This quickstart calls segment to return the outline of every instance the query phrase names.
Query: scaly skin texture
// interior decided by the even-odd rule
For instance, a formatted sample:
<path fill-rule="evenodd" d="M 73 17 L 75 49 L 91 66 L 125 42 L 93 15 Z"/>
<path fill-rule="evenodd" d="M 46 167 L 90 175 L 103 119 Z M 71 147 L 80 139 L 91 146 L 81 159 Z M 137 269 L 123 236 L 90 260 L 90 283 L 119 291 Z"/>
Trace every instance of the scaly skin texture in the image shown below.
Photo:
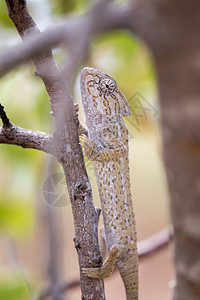
<path fill-rule="evenodd" d="M 82 102 L 86 119 L 86 124 L 88 128 L 88 136 L 82 135 L 82 142 L 85 156 L 94 163 L 98 186 L 103 216 L 107 245 L 109 252 L 109 257 L 102 267 L 98 268 L 83 268 L 83 272 L 86 276 L 96 278 L 103 278 L 109 276 L 112 272 L 116 264 L 125 285 L 126 295 L 128 300 L 138 300 L 138 263 L 136 243 L 137 242 L 135 221 L 130 184 L 128 149 L 128 130 L 122 118 L 124 116 L 130 115 L 130 109 L 127 100 L 118 88 L 115 80 L 109 75 L 99 70 L 91 68 L 84 68 L 81 73 L 81 90 Z"/>

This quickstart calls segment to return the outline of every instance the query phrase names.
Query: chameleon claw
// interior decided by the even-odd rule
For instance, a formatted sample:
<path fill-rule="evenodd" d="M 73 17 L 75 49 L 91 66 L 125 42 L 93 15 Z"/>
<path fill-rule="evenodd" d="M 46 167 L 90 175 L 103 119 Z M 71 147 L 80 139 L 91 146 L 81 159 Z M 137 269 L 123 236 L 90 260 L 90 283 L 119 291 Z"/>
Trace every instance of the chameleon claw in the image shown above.
<path fill-rule="evenodd" d="M 88 142 L 88 139 L 86 135 L 84 134 L 82 134 L 82 136 L 81 134 L 79 138 L 82 143 L 82 144 Z"/>
<path fill-rule="evenodd" d="M 84 153 L 87 158 L 87 159 L 92 160 L 93 160 L 94 154 L 93 147 L 88 138 L 85 134 L 82 134 L 80 137 L 80 142 L 84 150 Z"/>
<path fill-rule="evenodd" d="M 80 136 L 79 137 L 80 143 L 78 144 L 83 145 L 82 135 Z"/>
<path fill-rule="evenodd" d="M 82 268 L 82 272 L 86 277 L 93 278 L 102 278 L 102 276 L 101 267 L 97 268 Z"/>
<path fill-rule="evenodd" d="M 85 148 L 90 147 L 89 141 L 87 136 L 84 134 L 83 134 L 79 137 L 80 141 L 80 144 Z"/>
<path fill-rule="evenodd" d="M 79 104 L 77 103 L 74 104 L 74 109 L 77 114 L 79 111 Z"/>

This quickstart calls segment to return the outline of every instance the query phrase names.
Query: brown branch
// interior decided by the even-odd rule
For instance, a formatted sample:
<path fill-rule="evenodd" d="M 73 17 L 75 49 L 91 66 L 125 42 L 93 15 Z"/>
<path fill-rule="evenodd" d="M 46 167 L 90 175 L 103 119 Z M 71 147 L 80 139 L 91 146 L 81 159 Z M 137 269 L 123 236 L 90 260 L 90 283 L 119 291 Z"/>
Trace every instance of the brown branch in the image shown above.
<path fill-rule="evenodd" d="M 43 132 L 32 130 L 25 129 L 17 126 L 10 122 L 9 118 L 7 116 L 3 106 L 0 103 L 0 118 L 2 119 L 3 125 L 0 129 L 0 144 L 7 144 L 18 145 L 24 148 L 30 148 L 39 150 L 48 153 L 56 155 L 55 154 L 55 150 L 54 152 L 55 146 L 54 145 L 56 142 L 53 137 L 49 134 Z"/>
<path fill-rule="evenodd" d="M 69 290 L 76 288 L 80 286 L 80 280 L 78 279 L 74 280 L 72 280 L 72 281 L 59 286 L 57 288 L 61 294 L 62 293 L 67 292 Z M 47 287 L 49 288 L 44 289 L 41 293 L 35 300 L 43 300 L 49 297 L 53 294 L 53 288 L 51 287 Z"/>
<path fill-rule="evenodd" d="M 38 131 L 25 129 L 24 129 L 13 124 L 5 130 L 4 127 L 0 127 L 0 144 L 7 144 L 18 145 L 24 148 L 30 148 L 39 150 L 48 153 L 55 155 L 55 152 L 54 147 L 55 149 L 53 138 L 52 136 L 46 133 Z"/>
<path fill-rule="evenodd" d="M 138 250 L 138 256 L 141 261 L 142 259 L 153 255 L 168 245 L 172 239 L 173 235 L 171 226 L 166 228 L 158 232 L 146 239 L 139 241 L 137 246 Z M 80 280 L 77 279 L 70 282 L 64 284 L 56 288 L 58 289 L 60 293 L 63 293 L 69 290 L 76 288 L 81 285 L 80 284 Z M 43 300 L 47 298 L 52 295 L 53 291 L 52 287 L 47 287 L 49 288 L 44 289 L 41 293 L 36 299 L 37 300 Z M 115 268 L 114 273 L 116 270 Z"/>
<path fill-rule="evenodd" d="M 0 103 L 0 117 L 2 121 L 3 125 L 0 129 L 0 144 L 8 144 L 21 146 L 23 148 L 27 148 L 39 150 L 53 155 L 56 156 L 56 150 L 57 140 L 56 136 L 53 136 L 49 134 L 39 131 L 22 128 L 16 125 L 11 122 L 10 121 L 5 111 L 3 106 Z M 87 130 L 80 124 L 79 125 L 79 135 L 84 134 L 88 135 L 87 134 Z M 76 103 L 75 108 L 78 112 L 78 107 Z"/>
<path fill-rule="evenodd" d="M 57 288 L 59 285 L 62 277 L 63 265 L 63 260 L 65 255 L 67 255 L 67 251 L 64 252 L 60 245 L 62 245 L 63 231 L 63 224 L 60 218 L 60 211 L 56 210 L 54 206 L 46 205 L 44 208 L 46 222 L 46 226 L 45 234 L 48 238 L 48 245 L 46 250 L 47 258 L 48 256 L 47 268 L 46 272 L 49 279 L 49 283 L 52 288 L 52 299 L 59 300 L 63 300 L 64 298 L 61 291 Z M 55 160 L 53 157 L 49 157 L 46 162 L 46 168 L 45 177 L 55 173 L 56 163 L 55 165 Z M 50 193 L 47 193 L 45 198 L 47 203 L 51 203 L 51 192 L 50 194 L 51 186 L 50 181 L 47 181 L 46 190 Z"/>
<path fill-rule="evenodd" d="M 144 259 L 142 258 L 147 257 L 162 249 L 162 248 L 167 246 L 170 242 L 172 238 L 172 229 L 173 228 L 169 227 L 158 232 L 146 239 L 139 241 L 137 245 L 139 259 Z"/>
<path fill-rule="evenodd" d="M 38 57 L 39 55 L 43 55 L 45 51 L 49 51 L 49 49 L 63 43 L 66 43 L 73 57 L 72 61 L 80 60 L 81 55 L 87 50 L 87 44 L 91 37 L 99 33 L 115 29 L 125 29 L 134 30 L 135 33 L 143 35 L 144 27 L 144 14 L 141 14 L 138 10 L 137 3 L 133 3 L 126 5 L 120 5 L 110 4 L 109 1 L 99 1 L 91 10 L 90 12 L 82 16 L 68 18 L 66 21 L 47 29 L 42 33 L 39 32 L 38 28 L 34 30 L 31 29 L 32 34 L 26 39 L 24 44 L 20 44 L 10 49 L 7 49 L 4 53 L 0 55 L 0 76 L 4 75 L 15 67 Z M 21 35 L 22 32 L 22 27 L 19 23 L 24 19 L 20 17 L 18 19 L 18 30 Z M 10 17 L 13 17 L 11 6 L 12 1 L 6 0 L 7 4 L 9 5 Z M 23 31 L 23 40 L 26 36 L 30 32 L 26 27 L 26 31 Z M 69 61 L 65 68 L 71 70 L 71 64 Z M 34 22 L 28 18 L 29 26 Z M 80 54 L 79 49 L 82 49 Z M 35 32 L 38 34 L 33 34 Z M 77 48 L 77 43 L 79 44 Z"/>
<path fill-rule="evenodd" d="M 75 245 L 78 254 L 80 269 L 87 266 L 88 261 L 92 261 L 95 268 L 101 264 L 101 258 L 99 250 L 97 233 L 98 217 L 93 204 L 90 184 L 88 178 L 84 164 L 83 156 L 78 137 L 78 125 L 77 116 L 74 110 L 72 98 L 69 92 L 64 79 L 63 79 L 53 58 L 51 50 L 49 48 L 44 52 L 33 59 L 36 69 L 36 73 L 42 78 L 49 96 L 52 111 L 57 123 L 57 129 L 53 137 L 57 139 L 56 150 L 56 157 L 63 167 L 64 172 L 72 206 L 72 210 L 74 219 L 75 233 Z M 26 7 L 26 2 L 21 0 L 6 0 L 9 14 L 23 40 L 32 35 L 39 36 L 39 30 L 32 18 L 29 14 Z M 82 296 L 83 299 L 94 299 L 94 297 L 105 300 L 103 280 L 90 279 L 82 275 L 80 273 Z"/>
<path fill-rule="evenodd" d="M 73 110 L 73 104 L 71 96 L 68 91 L 67 87 L 61 77 L 57 66 L 54 60 L 51 49 L 48 47 L 43 49 L 42 53 L 36 57 L 33 57 L 33 61 L 36 67 L 36 74 L 41 77 L 43 81 L 49 96 L 52 111 L 54 115 L 58 113 L 59 107 L 65 104 L 65 108 L 68 105 L 69 114 L 72 114 Z M 36 24 L 28 12 L 26 5 L 26 1 L 6 0 L 6 2 L 8 9 L 9 15 L 24 42 L 24 46 L 32 37 L 36 37 L 41 34 Z M 15 54 L 20 56 L 19 50 L 16 49 Z M 10 52 L 9 55 L 10 59 L 12 59 L 12 55 Z"/>

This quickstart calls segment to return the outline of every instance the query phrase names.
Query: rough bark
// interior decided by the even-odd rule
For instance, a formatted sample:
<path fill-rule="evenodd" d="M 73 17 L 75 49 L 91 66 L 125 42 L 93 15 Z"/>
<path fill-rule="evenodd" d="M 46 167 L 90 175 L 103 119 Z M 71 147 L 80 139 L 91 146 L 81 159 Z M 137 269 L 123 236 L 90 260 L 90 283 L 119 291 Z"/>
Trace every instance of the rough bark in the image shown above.
<path fill-rule="evenodd" d="M 0 143 L 5 144 L 9 144 L 18 145 L 24 148 L 30 148 L 40 150 L 47 153 L 54 154 L 55 150 L 55 146 L 53 143 L 53 139 L 51 135 L 49 134 L 38 131 L 25 129 L 12 124 L 12 126 L 6 127 L 0 127 Z"/>
<path fill-rule="evenodd" d="M 196 1 L 184 1 L 180 3 L 177 1 L 154 1 L 155 14 L 157 23 L 163 25 L 158 27 L 154 40 L 149 41 L 153 52 L 155 61 L 161 105 L 161 121 L 163 137 L 163 145 L 164 157 L 170 194 L 171 213 L 174 230 L 174 259 L 176 271 L 176 283 L 173 300 L 195 300 L 200 299 L 200 184 L 200 137 L 199 133 L 200 127 L 200 86 L 199 82 L 200 78 L 200 42 L 199 38 L 200 18 L 200 4 Z"/>
<path fill-rule="evenodd" d="M 195 64 L 194 55 L 196 56 L 196 49 L 191 50 L 189 54 L 185 51 L 174 52 L 174 56 L 168 57 L 168 63 L 164 62 L 161 57 L 158 58 L 157 69 L 159 81 L 162 116 L 163 144 L 164 156 L 171 201 L 171 212 L 175 238 L 174 242 L 175 246 L 175 255 L 174 259 L 176 267 L 176 275 L 177 283 L 174 294 L 174 300 L 195 300 L 200 299 L 200 198 L 200 139 L 199 135 L 200 125 L 200 105 L 199 100 L 200 90 L 200 86 L 195 78 L 200 72 Z M 189 47 L 193 48 L 191 42 Z"/>

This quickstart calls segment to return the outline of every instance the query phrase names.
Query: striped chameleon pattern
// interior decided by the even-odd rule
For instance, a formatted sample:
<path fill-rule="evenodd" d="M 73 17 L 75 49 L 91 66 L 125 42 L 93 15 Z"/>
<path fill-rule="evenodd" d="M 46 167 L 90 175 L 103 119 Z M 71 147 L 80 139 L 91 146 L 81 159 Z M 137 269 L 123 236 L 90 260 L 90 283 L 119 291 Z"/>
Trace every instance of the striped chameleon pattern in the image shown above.
<path fill-rule="evenodd" d="M 127 300 L 138 300 L 138 271 L 137 244 L 136 228 L 131 191 L 129 165 L 128 130 L 122 118 L 124 116 L 130 115 L 130 108 L 126 99 L 119 89 L 115 80 L 109 75 L 99 70 L 86 67 L 81 72 L 81 91 L 82 103 L 86 119 L 86 124 L 88 128 L 88 137 L 82 134 L 81 138 L 85 156 L 94 163 L 104 223 L 106 242 L 109 253 L 108 258 L 102 266 L 98 268 L 83 268 L 82 271 L 86 276 L 94 278 L 104 278 L 110 276 L 116 264 L 124 283 Z"/>

